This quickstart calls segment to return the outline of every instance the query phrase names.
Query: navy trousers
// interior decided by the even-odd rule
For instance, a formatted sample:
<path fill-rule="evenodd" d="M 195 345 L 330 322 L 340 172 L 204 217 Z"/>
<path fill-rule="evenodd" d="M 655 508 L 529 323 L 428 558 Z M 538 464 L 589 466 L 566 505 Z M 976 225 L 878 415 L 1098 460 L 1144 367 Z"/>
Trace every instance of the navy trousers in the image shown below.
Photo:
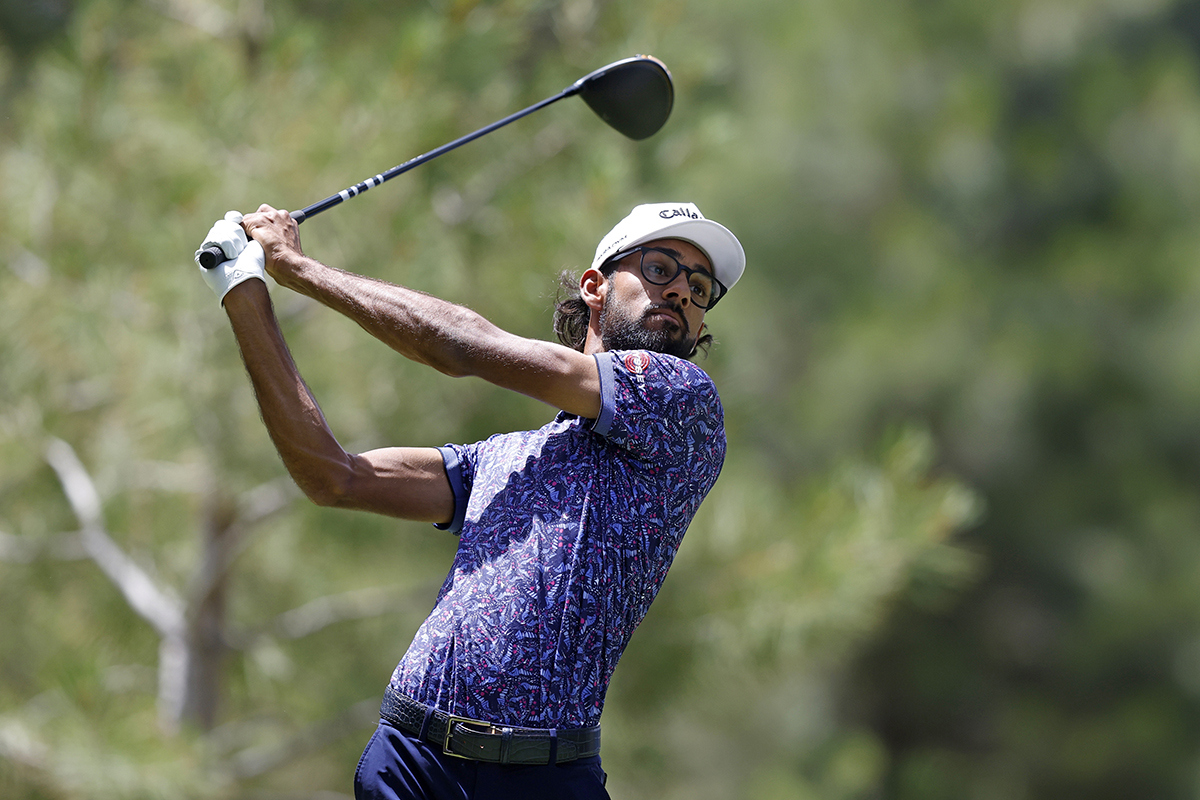
<path fill-rule="evenodd" d="M 503 765 L 467 760 L 445 755 L 440 749 L 382 721 L 364 750 L 355 775 L 355 800 L 609 800 L 599 756 L 553 765 Z"/>

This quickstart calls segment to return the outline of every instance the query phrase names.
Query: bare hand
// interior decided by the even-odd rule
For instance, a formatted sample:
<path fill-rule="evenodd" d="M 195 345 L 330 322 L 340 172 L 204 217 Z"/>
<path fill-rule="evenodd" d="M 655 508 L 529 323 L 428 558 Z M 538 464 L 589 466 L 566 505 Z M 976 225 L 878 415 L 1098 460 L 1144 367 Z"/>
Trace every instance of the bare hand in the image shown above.
<path fill-rule="evenodd" d="M 264 203 L 256 212 L 245 216 L 241 222 L 248 236 L 260 242 L 265 254 L 267 272 L 281 284 L 286 286 L 289 278 L 303 257 L 297 224 L 286 211 L 276 209 Z"/>

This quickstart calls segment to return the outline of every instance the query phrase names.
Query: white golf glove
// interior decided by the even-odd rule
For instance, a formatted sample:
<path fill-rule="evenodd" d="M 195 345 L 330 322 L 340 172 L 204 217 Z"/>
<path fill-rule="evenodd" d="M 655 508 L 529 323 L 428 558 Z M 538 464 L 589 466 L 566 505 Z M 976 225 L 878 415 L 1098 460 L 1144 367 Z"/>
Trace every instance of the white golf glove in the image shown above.
<path fill-rule="evenodd" d="M 217 221 L 212 227 L 196 252 L 195 257 L 198 263 L 202 251 L 214 245 L 220 247 L 227 259 L 235 259 L 247 245 L 248 241 L 244 230 L 240 224 L 244 216 L 240 212 L 234 210 L 226 213 L 223 219 Z"/>
<path fill-rule="evenodd" d="M 261 246 L 257 241 L 248 241 L 240 224 L 242 214 L 232 210 L 214 225 L 202 244 L 201 249 L 214 245 L 220 246 L 222 250 L 229 258 L 210 270 L 198 267 L 205 282 L 216 295 L 221 303 L 226 295 L 232 288 L 249 279 L 256 278 L 266 283 L 265 272 L 265 256 Z M 200 250 L 196 256 L 198 264 Z"/>

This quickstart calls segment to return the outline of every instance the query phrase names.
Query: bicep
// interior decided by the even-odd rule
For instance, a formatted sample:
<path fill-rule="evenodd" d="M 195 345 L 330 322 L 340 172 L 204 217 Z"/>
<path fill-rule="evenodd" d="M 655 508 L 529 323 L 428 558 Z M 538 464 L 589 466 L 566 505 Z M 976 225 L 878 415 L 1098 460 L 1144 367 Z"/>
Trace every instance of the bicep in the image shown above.
<path fill-rule="evenodd" d="M 350 471 L 339 494 L 337 505 L 411 520 L 439 523 L 449 523 L 455 512 L 455 500 L 441 453 L 436 448 L 416 447 L 388 447 L 350 456 Z"/>

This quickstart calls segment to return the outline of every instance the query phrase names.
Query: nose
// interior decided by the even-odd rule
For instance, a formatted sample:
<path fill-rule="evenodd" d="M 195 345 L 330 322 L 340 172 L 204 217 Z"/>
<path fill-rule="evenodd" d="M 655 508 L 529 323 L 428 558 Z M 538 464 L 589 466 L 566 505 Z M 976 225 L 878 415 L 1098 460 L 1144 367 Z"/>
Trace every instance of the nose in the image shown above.
<path fill-rule="evenodd" d="M 688 275 L 681 269 L 674 279 L 662 289 L 662 295 L 664 299 L 675 299 L 681 306 L 685 307 L 690 304 L 690 286 L 688 280 Z"/>

